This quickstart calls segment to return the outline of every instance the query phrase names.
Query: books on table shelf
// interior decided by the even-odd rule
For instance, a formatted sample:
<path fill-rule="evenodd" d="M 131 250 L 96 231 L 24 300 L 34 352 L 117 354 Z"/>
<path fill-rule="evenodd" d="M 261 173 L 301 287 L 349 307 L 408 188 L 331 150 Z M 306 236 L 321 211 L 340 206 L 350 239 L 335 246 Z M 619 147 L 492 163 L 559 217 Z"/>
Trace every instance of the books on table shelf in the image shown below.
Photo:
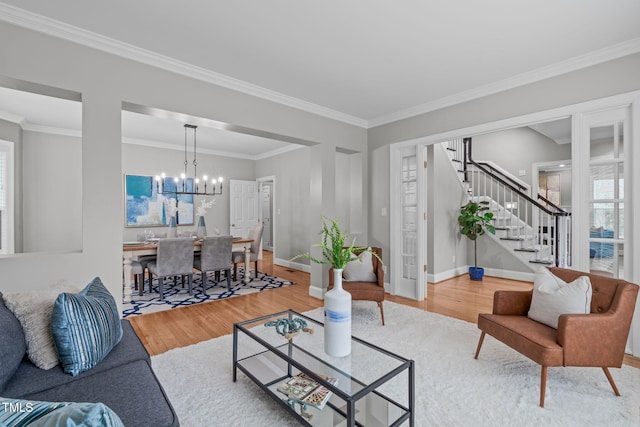
<path fill-rule="evenodd" d="M 322 409 L 331 396 L 332 392 L 328 389 L 319 383 L 303 373 L 299 373 L 277 386 L 277 390 L 292 399 L 302 404 L 307 404 L 317 408 Z M 321 374 L 318 374 L 319 377 L 334 385 L 338 382 L 337 378 L 327 377 Z"/>

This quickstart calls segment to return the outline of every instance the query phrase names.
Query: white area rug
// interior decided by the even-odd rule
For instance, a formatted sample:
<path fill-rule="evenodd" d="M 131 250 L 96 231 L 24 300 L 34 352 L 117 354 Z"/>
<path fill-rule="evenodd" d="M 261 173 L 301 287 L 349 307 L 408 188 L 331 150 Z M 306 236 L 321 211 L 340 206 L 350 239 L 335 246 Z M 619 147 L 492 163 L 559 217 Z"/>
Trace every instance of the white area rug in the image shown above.
<path fill-rule="evenodd" d="M 616 398 L 601 368 L 549 368 L 545 408 L 538 407 L 539 395 L 540 366 L 487 335 L 478 361 L 473 358 L 480 333 L 476 325 L 385 301 L 385 326 L 380 325 L 378 306 L 367 302 L 354 302 L 353 317 L 353 335 L 416 361 L 416 426 L 429 426 L 635 426 L 640 426 L 640 370 L 627 366 L 611 370 L 622 396 Z M 239 370 L 237 383 L 232 383 L 232 335 L 227 335 L 210 341 L 170 351 L 152 358 L 153 367 L 177 412 L 182 426 L 296 426 L 300 424 Z M 321 308 L 306 314 L 321 320 Z"/>

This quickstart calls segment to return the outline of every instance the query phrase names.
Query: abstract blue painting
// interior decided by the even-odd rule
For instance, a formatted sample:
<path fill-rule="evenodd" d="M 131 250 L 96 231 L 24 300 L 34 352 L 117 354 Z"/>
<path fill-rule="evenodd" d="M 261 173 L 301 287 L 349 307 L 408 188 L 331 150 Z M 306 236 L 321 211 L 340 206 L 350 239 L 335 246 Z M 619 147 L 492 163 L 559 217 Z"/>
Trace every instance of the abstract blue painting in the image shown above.
<path fill-rule="evenodd" d="M 170 199 L 176 199 L 176 194 L 170 194 L 176 190 L 176 184 L 173 177 L 165 177 L 162 184 L 163 194 L 158 194 L 158 186 L 153 176 L 137 175 L 125 175 L 125 219 L 126 227 L 166 226 L 169 222 L 169 216 L 167 210 Z M 177 195 L 177 213 L 176 217 L 178 225 L 194 224 L 194 195 Z M 181 191 L 183 184 L 186 191 L 193 191 L 193 179 L 187 179 L 179 184 Z"/>

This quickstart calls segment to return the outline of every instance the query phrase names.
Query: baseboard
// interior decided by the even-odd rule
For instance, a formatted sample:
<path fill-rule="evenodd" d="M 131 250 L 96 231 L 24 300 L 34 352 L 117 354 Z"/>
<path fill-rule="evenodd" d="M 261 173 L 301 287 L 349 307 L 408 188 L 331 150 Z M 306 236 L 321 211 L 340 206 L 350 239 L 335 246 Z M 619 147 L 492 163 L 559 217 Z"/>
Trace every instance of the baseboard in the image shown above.
<path fill-rule="evenodd" d="M 432 274 L 427 274 L 427 283 L 436 283 L 464 274 L 468 272 L 468 266 L 460 266 L 453 269 L 438 273 Z"/>
<path fill-rule="evenodd" d="M 321 288 L 317 287 L 313 285 L 310 285 L 309 290 L 309 295 L 316 298 L 320 299 L 324 299 L 324 290 Z"/>
<path fill-rule="evenodd" d="M 535 272 L 525 272 L 504 270 L 491 268 L 485 268 L 485 275 L 495 277 L 509 279 L 513 280 L 526 281 L 533 282 L 535 277 Z"/>
<path fill-rule="evenodd" d="M 311 271 L 310 265 L 306 264 L 299 263 L 288 260 L 276 258 L 274 258 L 273 263 L 282 266 L 310 273 Z"/>
<path fill-rule="evenodd" d="M 527 281 L 531 282 L 534 281 L 535 273 L 505 270 L 492 268 L 485 268 L 485 275 L 495 277 L 523 281 Z M 460 275 L 468 273 L 469 266 L 462 266 L 449 270 L 434 274 L 427 274 L 427 281 L 430 283 L 436 283 L 456 277 Z"/>

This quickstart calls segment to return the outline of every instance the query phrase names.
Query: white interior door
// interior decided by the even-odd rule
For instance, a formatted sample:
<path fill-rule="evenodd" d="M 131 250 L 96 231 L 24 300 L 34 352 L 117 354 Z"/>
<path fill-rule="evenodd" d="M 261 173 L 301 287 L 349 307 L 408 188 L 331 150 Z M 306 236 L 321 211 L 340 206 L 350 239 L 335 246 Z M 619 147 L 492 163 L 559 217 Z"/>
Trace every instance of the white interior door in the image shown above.
<path fill-rule="evenodd" d="M 230 234 L 237 237 L 247 237 L 249 229 L 259 223 L 260 211 L 258 185 L 257 181 L 230 180 Z"/>

